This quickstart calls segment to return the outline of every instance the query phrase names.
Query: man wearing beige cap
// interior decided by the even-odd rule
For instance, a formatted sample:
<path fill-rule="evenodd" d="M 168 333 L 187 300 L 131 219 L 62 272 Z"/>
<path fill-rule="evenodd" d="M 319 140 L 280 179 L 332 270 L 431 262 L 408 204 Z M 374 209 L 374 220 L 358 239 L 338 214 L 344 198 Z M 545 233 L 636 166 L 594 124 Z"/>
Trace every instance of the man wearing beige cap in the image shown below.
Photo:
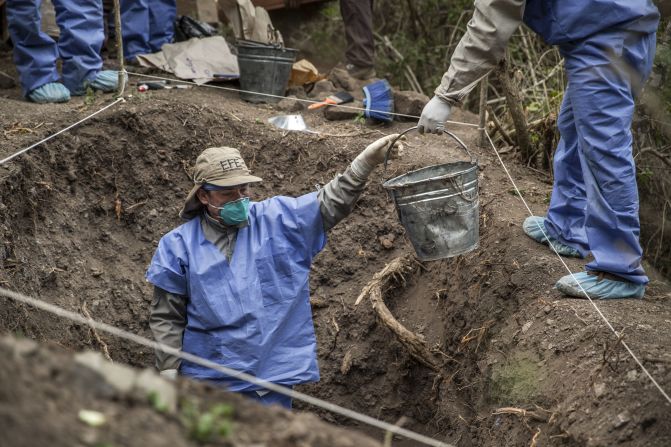
<path fill-rule="evenodd" d="M 277 196 L 258 202 L 250 202 L 250 185 L 263 180 L 251 174 L 237 149 L 225 147 L 205 149 L 196 160 L 193 187 L 179 216 L 188 221 L 162 237 L 146 275 L 148 281 L 154 285 L 154 298 L 151 308 L 150 325 L 156 341 L 285 387 L 319 380 L 315 337 L 309 300 L 309 272 L 313 258 L 326 244 L 326 232 L 351 212 L 373 169 L 382 162 L 389 145 L 399 135 L 393 134 L 377 140 L 366 148 L 345 171 L 319 190 L 296 198 Z M 157 351 L 157 366 L 163 376 L 173 377 L 177 374 L 218 383 L 266 404 L 278 404 L 291 409 L 291 399 L 285 396 L 164 353 Z"/>

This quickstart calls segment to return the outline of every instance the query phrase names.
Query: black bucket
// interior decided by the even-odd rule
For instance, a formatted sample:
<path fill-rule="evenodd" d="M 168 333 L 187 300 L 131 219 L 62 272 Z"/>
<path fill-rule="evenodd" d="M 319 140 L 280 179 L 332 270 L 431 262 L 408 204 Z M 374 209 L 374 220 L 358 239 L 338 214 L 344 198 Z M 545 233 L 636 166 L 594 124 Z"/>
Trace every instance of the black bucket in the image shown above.
<path fill-rule="evenodd" d="M 278 103 L 285 94 L 292 67 L 298 50 L 287 48 L 281 46 L 241 40 L 237 45 L 240 76 L 240 99 L 254 103 Z M 261 95 L 262 94 L 276 95 L 276 97 Z"/>

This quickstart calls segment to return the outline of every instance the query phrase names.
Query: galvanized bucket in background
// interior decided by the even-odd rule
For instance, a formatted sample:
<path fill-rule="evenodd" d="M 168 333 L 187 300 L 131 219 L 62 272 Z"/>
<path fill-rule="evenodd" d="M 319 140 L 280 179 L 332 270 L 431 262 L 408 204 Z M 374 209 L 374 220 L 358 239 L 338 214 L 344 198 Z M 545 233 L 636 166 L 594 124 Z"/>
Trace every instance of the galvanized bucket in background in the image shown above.
<path fill-rule="evenodd" d="M 469 252 L 477 248 L 479 244 L 479 208 L 478 185 L 478 165 L 463 142 L 453 134 L 445 130 L 444 132 L 456 140 L 472 160 L 454 162 L 423 168 L 386 181 L 382 186 L 388 191 L 394 202 L 401 222 L 420 260 L 428 261 L 452 257 Z"/>
<path fill-rule="evenodd" d="M 298 50 L 287 48 L 277 45 L 241 40 L 237 42 L 238 62 L 240 73 L 240 99 L 254 103 L 278 103 L 285 94 L 294 61 Z M 254 94 L 261 93 L 278 96 L 276 97 Z"/>

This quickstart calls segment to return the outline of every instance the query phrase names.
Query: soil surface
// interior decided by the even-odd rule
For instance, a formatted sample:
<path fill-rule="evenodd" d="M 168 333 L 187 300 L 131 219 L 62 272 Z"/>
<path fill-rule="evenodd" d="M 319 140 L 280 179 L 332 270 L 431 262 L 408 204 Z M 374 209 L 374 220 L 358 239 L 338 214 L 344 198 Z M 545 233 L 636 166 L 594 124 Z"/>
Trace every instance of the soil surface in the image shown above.
<path fill-rule="evenodd" d="M 393 259 L 414 253 L 382 185 L 382 180 L 425 166 L 466 158 L 447 138 L 410 134 L 402 158 L 391 161 L 386 174 L 379 167 L 351 216 L 331 231 L 326 249 L 315 260 L 310 283 L 322 378 L 319 383 L 298 387 L 302 391 L 395 424 L 402 418 L 405 427 L 456 445 L 671 446 L 671 406 L 620 344 L 588 301 L 561 298 L 552 285 L 567 272 L 555 254 L 525 236 L 520 226 L 527 213 L 491 149 L 478 149 L 476 129 L 455 125 L 451 129 L 468 145 L 479 160 L 480 247 L 471 253 L 447 260 L 419 263 L 384 289 L 386 306 L 407 329 L 422 336 L 441 364 L 437 372 L 418 362 L 375 315 L 368 300 L 353 305 L 364 286 Z M 150 338 L 148 311 L 152 291 L 143 276 L 160 237 L 180 223 L 177 213 L 192 184 L 188 174 L 197 155 L 206 147 L 224 145 L 239 147 L 253 172 L 265 179 L 253 192 L 255 198 L 306 193 L 334 178 L 366 145 L 380 136 L 411 127 L 412 122 L 373 127 L 351 121 L 329 122 L 319 113 L 301 112 L 311 128 L 323 134 L 283 133 L 267 123 L 269 117 L 283 113 L 268 105 L 243 104 L 234 93 L 205 88 L 134 93 L 126 101 L 0 167 L 0 286 L 19 291 Z M 662 388 L 671 391 L 671 288 L 648 269 L 653 280 L 644 300 L 596 303 Z M 0 159 L 86 116 L 112 101 L 111 95 L 77 98 L 66 104 L 38 105 L 23 101 L 17 88 L 0 91 Z M 68 351 L 104 348 L 89 329 L 7 300 L 0 307 L 0 330 L 60 346 Z M 502 157 L 535 215 L 545 213 L 551 187 L 545 176 L 517 164 L 509 154 Z M 52 379 L 27 363 L 20 367 L 2 365 L 6 380 L 15 380 L 17 416 L 35 417 L 27 403 L 34 383 Z M 102 334 L 101 339 L 114 361 L 141 367 L 153 365 L 153 352 Z M 316 412 L 323 420 L 363 431 L 380 440 L 383 434 L 326 412 Z M 55 439 L 68 433 L 56 412 L 39 413 Z M 153 434 L 147 445 L 167 445 L 177 436 L 172 428 Z M 63 394 L 39 392 L 40 400 L 59 409 Z M 145 424 L 128 424 L 123 430 L 147 440 Z M 572 272 L 580 271 L 585 261 L 565 260 Z M 457 112 L 454 120 L 476 122 L 475 116 Z M 133 402 L 114 402 L 118 411 L 135 408 Z M 12 71 L 8 54 L 0 62 L 1 70 Z M 58 382 L 60 388 L 75 387 L 74 379 Z M 299 411 L 316 411 L 313 407 L 295 403 Z M 417 445 L 398 438 L 393 446 Z"/>

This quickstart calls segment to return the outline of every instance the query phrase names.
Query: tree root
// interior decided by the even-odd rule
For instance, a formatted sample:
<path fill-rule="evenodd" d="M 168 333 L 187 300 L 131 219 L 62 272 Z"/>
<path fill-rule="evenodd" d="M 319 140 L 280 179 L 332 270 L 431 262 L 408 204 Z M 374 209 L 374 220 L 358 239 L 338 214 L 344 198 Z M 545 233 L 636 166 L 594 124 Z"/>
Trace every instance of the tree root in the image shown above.
<path fill-rule="evenodd" d="M 398 322 L 384 303 L 382 288 L 388 283 L 391 278 L 400 278 L 405 283 L 403 274 L 413 270 L 416 261 L 408 256 L 396 258 L 386 265 L 384 269 L 374 275 L 372 280 L 365 286 L 354 304 L 358 305 L 366 296 L 370 297 L 373 309 L 382 323 L 392 331 L 398 340 L 408 351 L 413 358 L 434 371 L 441 372 L 440 364 L 434 357 L 422 336 L 414 333 Z"/>
<path fill-rule="evenodd" d="M 102 339 L 95 329 L 93 327 L 89 327 L 94 337 L 101 348 L 102 352 L 104 356 L 108 361 L 114 363 L 110 355 L 108 347 L 106 343 Z M 86 302 L 84 302 L 82 306 L 82 311 L 88 320 L 93 320 L 87 308 Z"/>

